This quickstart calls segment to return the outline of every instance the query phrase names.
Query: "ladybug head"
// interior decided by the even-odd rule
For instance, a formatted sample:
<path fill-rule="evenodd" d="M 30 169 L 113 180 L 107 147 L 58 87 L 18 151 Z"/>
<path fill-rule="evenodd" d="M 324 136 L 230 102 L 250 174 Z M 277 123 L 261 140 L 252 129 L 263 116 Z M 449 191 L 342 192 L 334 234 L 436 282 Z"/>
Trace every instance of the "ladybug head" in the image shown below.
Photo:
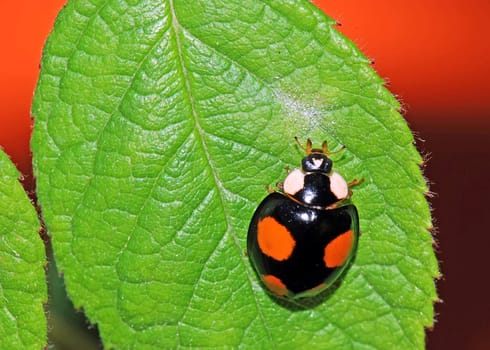
<path fill-rule="evenodd" d="M 307 156 L 303 158 L 302 163 L 302 168 L 304 172 L 311 172 L 330 173 L 332 168 L 333 162 L 328 156 L 335 153 L 342 151 L 344 147 L 334 152 L 329 152 L 328 147 L 327 141 L 323 141 L 321 149 L 316 148 L 312 148 L 312 141 L 308 138 L 305 147 L 302 146 L 297 137 L 295 139 L 299 146 L 306 152 Z"/>
<path fill-rule="evenodd" d="M 304 172 L 313 172 L 330 173 L 332 168 L 333 163 L 331 159 L 326 156 L 321 150 L 313 149 L 312 152 L 302 159 L 302 168 Z"/>

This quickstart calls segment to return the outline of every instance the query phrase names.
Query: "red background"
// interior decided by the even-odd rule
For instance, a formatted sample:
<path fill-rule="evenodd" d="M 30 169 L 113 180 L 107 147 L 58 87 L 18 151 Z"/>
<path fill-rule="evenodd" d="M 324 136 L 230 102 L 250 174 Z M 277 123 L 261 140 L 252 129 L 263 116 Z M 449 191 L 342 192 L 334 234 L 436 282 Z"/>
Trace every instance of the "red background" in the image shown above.
<path fill-rule="evenodd" d="M 314 2 L 330 16 L 342 24 L 339 29 L 358 45 L 367 56 L 375 60 L 374 67 L 382 77 L 390 81 L 388 88 L 398 96 L 405 106 L 405 116 L 419 138 L 418 146 L 422 152 L 431 152 L 431 159 L 425 171 L 437 196 L 431 200 L 438 230 L 438 255 L 445 278 L 438 282 L 439 293 L 444 302 L 436 305 L 437 321 L 434 330 L 428 332 L 428 349 L 490 349 L 490 290 L 487 271 L 490 239 L 485 219 L 489 213 L 485 201 L 489 194 L 488 179 L 490 148 L 490 87 L 490 55 L 489 24 L 490 4 L 489 0 L 444 1 L 429 0 L 419 1 L 385 0 L 319 0 Z M 29 112 L 34 87 L 37 78 L 42 47 L 57 14 L 66 0 L 19 0 L 0 2 L 0 44 L 2 48 L 0 59 L 0 144 L 26 177 L 25 186 L 32 189 L 29 143 L 31 124 Z"/>

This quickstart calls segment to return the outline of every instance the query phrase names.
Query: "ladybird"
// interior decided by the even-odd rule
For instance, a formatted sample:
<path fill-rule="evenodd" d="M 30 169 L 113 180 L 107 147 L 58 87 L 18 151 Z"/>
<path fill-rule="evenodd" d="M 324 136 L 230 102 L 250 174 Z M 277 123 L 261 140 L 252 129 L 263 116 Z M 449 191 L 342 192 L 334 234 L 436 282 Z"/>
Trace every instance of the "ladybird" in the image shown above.
<path fill-rule="evenodd" d="M 296 137 L 299 146 L 306 152 L 306 156 L 302 159 L 301 168 L 290 171 L 283 183 L 277 184 L 278 190 L 273 190 L 268 186 L 270 194 L 260 203 L 253 216 L 249 227 L 247 239 L 247 249 L 251 262 L 263 284 L 273 293 L 278 296 L 292 299 L 315 296 L 330 287 L 338 278 L 349 264 L 357 249 L 359 233 L 359 222 L 357 208 L 348 201 L 352 193 L 350 187 L 361 183 L 364 179 L 346 182 L 342 176 L 332 170 L 333 161 L 328 156 L 336 152 L 329 153 L 327 141 L 323 142 L 321 149 L 313 148 L 309 138 L 304 148 Z"/>

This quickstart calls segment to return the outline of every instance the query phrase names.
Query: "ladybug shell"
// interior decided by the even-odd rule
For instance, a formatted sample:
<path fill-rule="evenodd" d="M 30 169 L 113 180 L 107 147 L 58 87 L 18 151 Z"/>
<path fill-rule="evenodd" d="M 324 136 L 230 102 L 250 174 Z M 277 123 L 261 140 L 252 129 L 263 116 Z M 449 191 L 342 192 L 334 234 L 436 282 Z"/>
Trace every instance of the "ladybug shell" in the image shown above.
<path fill-rule="evenodd" d="M 355 206 L 350 204 L 327 210 L 308 207 L 293 200 L 285 194 L 278 192 L 273 192 L 264 199 L 255 212 L 248 231 L 247 244 L 248 253 L 253 265 L 264 285 L 276 295 L 291 298 L 309 297 L 318 294 L 329 287 L 339 276 L 349 263 L 357 247 L 359 233 L 358 214 Z"/>

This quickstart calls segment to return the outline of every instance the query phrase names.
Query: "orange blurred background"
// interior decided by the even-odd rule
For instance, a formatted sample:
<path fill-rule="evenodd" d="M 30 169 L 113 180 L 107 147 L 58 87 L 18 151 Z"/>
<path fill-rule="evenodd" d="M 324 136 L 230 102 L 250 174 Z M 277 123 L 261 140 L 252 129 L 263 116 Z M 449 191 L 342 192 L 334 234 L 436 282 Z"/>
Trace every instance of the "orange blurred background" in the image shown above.
<path fill-rule="evenodd" d="M 0 57 L 0 145 L 16 164 L 20 171 L 27 177 L 26 182 L 29 188 L 32 184 L 29 143 L 32 122 L 30 116 L 30 106 L 38 75 L 42 48 L 46 39 L 53 25 L 56 16 L 67 0 L 21 0 L 11 1 L 1 0 L 0 5 L 0 46 L 2 50 Z"/>
<path fill-rule="evenodd" d="M 490 289 L 487 272 L 490 242 L 487 226 L 483 219 L 489 215 L 486 200 L 490 194 L 487 180 L 490 143 L 490 87 L 490 25 L 490 2 L 486 0 L 447 1 L 357 0 L 319 0 L 313 2 L 333 18 L 342 24 L 338 29 L 355 42 L 366 55 L 375 60 L 374 67 L 380 75 L 389 81 L 388 88 L 399 97 L 405 108 L 405 116 L 419 137 L 418 148 L 432 155 L 425 173 L 433 182 L 432 190 L 440 194 L 431 200 L 437 222 L 438 254 L 445 278 L 438 283 L 439 294 L 445 303 L 436 305 L 437 321 L 434 330 L 428 332 L 428 349 L 490 349 Z M 0 60 L 0 145 L 26 176 L 25 187 L 32 190 L 29 140 L 31 131 L 30 104 L 38 73 L 42 46 L 53 24 L 56 15 L 67 0 L 18 0 L 0 2 L 0 44 L 2 48 Z"/>

